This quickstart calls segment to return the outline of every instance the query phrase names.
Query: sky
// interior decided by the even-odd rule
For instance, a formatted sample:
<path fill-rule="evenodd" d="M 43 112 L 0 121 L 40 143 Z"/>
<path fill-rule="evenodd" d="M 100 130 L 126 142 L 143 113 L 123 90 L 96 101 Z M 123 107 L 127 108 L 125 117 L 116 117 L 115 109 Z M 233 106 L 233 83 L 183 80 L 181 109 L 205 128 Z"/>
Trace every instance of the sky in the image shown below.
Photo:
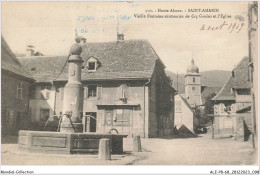
<path fill-rule="evenodd" d="M 131 40 L 144 39 L 149 41 L 158 55 L 165 65 L 167 70 L 177 73 L 185 73 L 187 68 L 190 64 L 191 59 L 194 58 L 196 64 L 200 69 L 200 71 L 219 70 L 232 70 L 234 67 L 243 57 L 248 55 L 248 22 L 247 18 L 248 2 L 2 2 L 2 34 L 12 50 L 17 53 L 25 53 L 26 45 L 33 45 L 39 51 L 45 55 L 67 55 L 70 47 L 74 42 L 75 30 L 89 42 L 105 42 L 116 41 L 116 37 L 117 31 L 124 34 L 126 40 Z M 218 12 L 194 12 L 194 9 L 218 9 Z M 222 30 L 206 30 L 210 27 L 220 27 L 223 23 L 228 25 L 223 25 Z M 158 15 L 163 16 L 163 18 L 151 18 L 147 16 Z M 146 18 L 137 18 L 138 14 L 140 16 L 146 16 Z M 171 18 L 165 18 L 166 15 L 171 16 Z M 212 18 L 215 14 L 219 18 Z M 221 19 L 221 15 L 228 17 Z M 183 15 L 182 19 L 179 15 Z"/>

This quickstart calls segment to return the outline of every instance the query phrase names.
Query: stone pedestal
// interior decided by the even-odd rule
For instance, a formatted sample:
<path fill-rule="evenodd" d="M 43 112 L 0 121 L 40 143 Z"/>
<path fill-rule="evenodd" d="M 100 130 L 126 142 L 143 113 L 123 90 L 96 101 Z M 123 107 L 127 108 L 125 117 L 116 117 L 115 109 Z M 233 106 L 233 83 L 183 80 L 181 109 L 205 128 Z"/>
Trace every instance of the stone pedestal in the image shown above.
<path fill-rule="evenodd" d="M 111 158 L 111 152 L 110 154 L 111 149 L 110 144 L 110 140 L 105 138 L 103 138 L 99 140 L 99 151 L 98 155 L 99 159 L 104 160 L 110 160 Z"/>

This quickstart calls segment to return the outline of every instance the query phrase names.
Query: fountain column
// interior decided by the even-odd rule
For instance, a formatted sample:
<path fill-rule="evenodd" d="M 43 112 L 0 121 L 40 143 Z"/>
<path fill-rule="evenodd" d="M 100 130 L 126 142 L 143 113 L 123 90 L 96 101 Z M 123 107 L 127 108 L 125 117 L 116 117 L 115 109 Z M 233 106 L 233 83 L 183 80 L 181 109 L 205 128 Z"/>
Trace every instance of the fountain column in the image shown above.
<path fill-rule="evenodd" d="M 70 52 L 70 56 L 68 60 L 68 81 L 64 89 L 63 111 L 63 114 L 67 114 L 62 116 L 62 120 L 60 128 L 60 132 L 67 132 L 72 133 L 77 132 L 83 132 L 83 125 L 81 121 L 82 114 L 83 110 L 83 89 L 81 81 L 81 68 L 83 60 L 80 56 L 82 52 L 82 47 L 78 44 L 80 43 L 76 43 L 71 47 Z"/>

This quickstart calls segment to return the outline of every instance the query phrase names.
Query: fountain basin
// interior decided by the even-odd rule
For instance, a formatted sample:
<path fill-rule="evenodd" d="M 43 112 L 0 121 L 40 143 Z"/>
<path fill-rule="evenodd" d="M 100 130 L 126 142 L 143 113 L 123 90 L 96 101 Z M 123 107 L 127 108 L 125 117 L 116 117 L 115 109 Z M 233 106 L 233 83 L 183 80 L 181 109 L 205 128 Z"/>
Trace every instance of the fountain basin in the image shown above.
<path fill-rule="evenodd" d="M 19 133 L 18 144 L 18 148 L 23 150 L 27 150 L 33 152 L 56 153 L 66 154 L 89 153 L 97 153 L 99 146 L 99 139 L 106 138 L 110 139 L 111 149 L 111 154 L 119 154 L 123 153 L 123 138 L 128 136 L 127 135 L 115 134 L 93 133 L 66 133 L 56 132 L 36 131 L 20 130 Z"/>

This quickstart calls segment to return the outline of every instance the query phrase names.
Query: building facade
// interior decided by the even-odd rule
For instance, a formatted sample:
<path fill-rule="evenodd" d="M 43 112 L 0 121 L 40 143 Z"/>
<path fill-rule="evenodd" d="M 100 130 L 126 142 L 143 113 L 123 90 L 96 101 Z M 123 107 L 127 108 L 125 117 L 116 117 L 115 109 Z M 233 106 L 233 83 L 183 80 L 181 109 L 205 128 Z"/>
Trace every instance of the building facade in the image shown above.
<path fill-rule="evenodd" d="M 247 57 L 244 57 L 238 65 L 233 69 L 230 77 L 222 88 L 215 97 L 212 98 L 215 104 L 214 107 L 214 132 L 217 134 L 227 134 L 234 135 L 236 131 L 236 123 L 237 111 L 246 107 L 251 106 L 251 91 L 250 87 L 248 66 L 249 60 Z"/>
<path fill-rule="evenodd" d="M 198 127 L 198 120 L 199 119 L 195 118 L 194 112 L 194 108 L 193 110 L 192 108 L 189 104 L 181 95 L 177 94 L 174 98 L 175 104 L 175 119 L 174 123 L 176 127 L 177 130 L 179 130 L 183 124 L 187 129 L 189 129 L 190 132 L 195 133 L 196 127 L 197 125 Z"/>
<path fill-rule="evenodd" d="M 30 120 L 29 115 L 29 92 L 30 86 L 34 81 L 30 74 L 24 68 L 11 50 L 6 42 L 2 36 L 1 38 L 1 74 L 2 72 L 1 79 L 1 114 L 2 132 L 2 136 L 9 135 L 16 135 L 20 129 L 24 129 L 27 127 Z"/>
<path fill-rule="evenodd" d="M 82 74 L 81 78 L 84 89 L 82 93 L 83 99 L 83 110 L 82 112 L 84 128 L 84 132 L 103 132 L 107 133 L 115 130 L 119 133 L 131 136 L 136 135 L 140 135 L 143 137 L 157 137 L 173 134 L 174 110 L 174 95 L 175 90 L 170 86 L 168 78 L 165 74 L 164 65 L 148 41 L 142 40 L 131 40 L 125 41 L 121 40 L 116 42 L 100 43 L 82 43 L 83 52 L 81 56 L 84 62 L 82 64 Z M 54 57 L 40 56 L 34 57 L 19 58 L 26 68 L 33 73 L 34 77 L 37 81 L 35 89 L 35 99 L 30 100 L 32 115 L 35 121 L 46 120 L 47 114 L 52 115 L 61 115 L 63 110 L 63 105 L 64 87 L 67 81 L 68 68 L 67 66 L 62 70 L 63 65 L 66 64 L 67 56 Z"/>

